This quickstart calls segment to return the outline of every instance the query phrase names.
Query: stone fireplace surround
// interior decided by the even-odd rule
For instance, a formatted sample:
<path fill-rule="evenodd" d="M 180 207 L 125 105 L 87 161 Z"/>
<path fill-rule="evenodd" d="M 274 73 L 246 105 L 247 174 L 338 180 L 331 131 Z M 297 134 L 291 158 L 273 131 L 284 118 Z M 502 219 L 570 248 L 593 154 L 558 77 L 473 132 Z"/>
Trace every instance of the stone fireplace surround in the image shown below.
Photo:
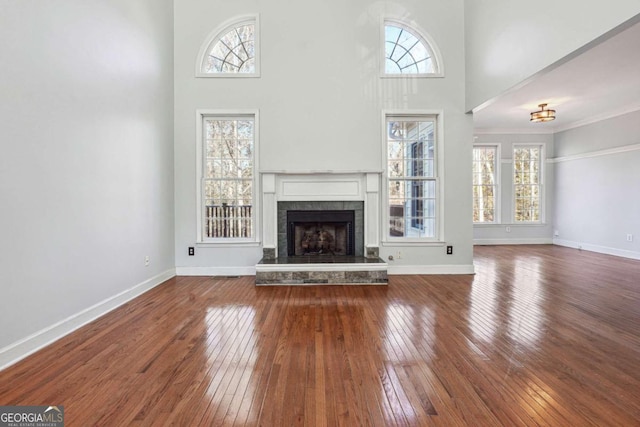
<path fill-rule="evenodd" d="M 387 264 L 378 257 L 379 239 L 379 228 L 380 172 L 372 172 L 334 173 L 330 172 L 294 173 L 275 172 L 261 174 L 262 192 L 263 258 L 256 266 L 256 285 L 351 284 L 387 284 Z M 286 210 L 353 210 L 355 214 L 355 256 L 287 256 L 286 229 Z"/>

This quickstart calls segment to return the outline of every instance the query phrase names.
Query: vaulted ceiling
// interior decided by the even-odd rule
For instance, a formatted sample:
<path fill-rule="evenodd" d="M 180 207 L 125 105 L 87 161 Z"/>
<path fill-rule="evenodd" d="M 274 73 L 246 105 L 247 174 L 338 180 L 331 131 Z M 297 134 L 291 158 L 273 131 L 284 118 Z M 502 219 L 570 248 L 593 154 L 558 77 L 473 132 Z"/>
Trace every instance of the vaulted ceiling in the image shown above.
<path fill-rule="evenodd" d="M 612 36 L 606 35 L 595 41 L 583 52 L 576 53 L 551 66 L 504 94 L 474 110 L 474 126 L 477 133 L 488 132 L 506 132 L 553 133 L 605 118 L 640 109 L 640 22 L 621 31 L 614 31 Z M 529 123 L 530 112 L 537 110 L 540 103 L 548 103 L 548 108 L 556 110 L 556 120 L 544 123 Z"/>

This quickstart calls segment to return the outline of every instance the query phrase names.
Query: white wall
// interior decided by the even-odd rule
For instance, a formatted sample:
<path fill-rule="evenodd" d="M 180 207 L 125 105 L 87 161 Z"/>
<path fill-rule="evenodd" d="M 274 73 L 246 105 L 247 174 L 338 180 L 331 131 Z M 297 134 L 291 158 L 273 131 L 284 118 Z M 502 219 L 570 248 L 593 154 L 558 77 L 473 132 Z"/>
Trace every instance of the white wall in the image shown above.
<path fill-rule="evenodd" d="M 547 161 L 543 164 L 543 203 L 544 219 L 541 224 L 514 224 L 513 215 L 514 204 L 513 197 L 513 150 L 514 144 L 528 144 L 544 146 L 547 160 L 553 158 L 554 152 L 554 134 L 476 134 L 474 142 L 478 144 L 499 144 L 501 149 L 500 174 L 500 221 L 495 224 L 474 224 L 473 236 L 475 244 L 539 244 L 552 242 L 554 206 L 554 164 Z"/>
<path fill-rule="evenodd" d="M 172 2 L 168 0 L 70 0 L 62 2 L 12 0 L 3 2 L 0 18 L 0 55 L 4 60 L 0 72 L 0 198 L 2 205 L 0 212 L 0 281 L 3 290 L 0 305 L 0 366 L 5 365 L 172 274 L 174 264 L 173 241 L 173 137 Z M 144 257 L 149 255 L 151 265 L 144 267 Z"/>
<path fill-rule="evenodd" d="M 536 73 L 553 64 L 634 16 L 640 14 L 640 0 L 620 0 L 605 2 L 574 0 L 564 0 L 547 4 L 533 1 L 485 0 L 465 0 L 467 89 L 466 106 L 470 110 L 510 89 Z"/>
<path fill-rule="evenodd" d="M 553 243 L 573 247 L 578 247 L 599 252 L 640 259 L 640 167 L 640 111 L 555 134 L 556 154 L 556 186 L 555 228 L 560 233 Z M 627 234 L 633 234 L 633 242 L 626 241 Z"/>
<path fill-rule="evenodd" d="M 196 245 L 195 109 L 260 109 L 260 166 L 262 171 L 380 171 L 382 167 L 381 131 L 382 111 L 386 109 L 435 109 L 444 111 L 445 171 L 445 240 L 455 246 L 455 255 L 446 257 L 444 247 L 408 249 L 402 262 L 409 264 L 471 264 L 472 251 L 471 204 L 471 117 L 464 114 L 464 24 L 463 1 L 383 2 L 355 1 L 295 2 L 276 0 L 266 3 L 248 0 L 225 2 L 190 0 L 175 3 L 175 64 L 176 264 L 179 271 L 229 272 L 228 267 L 234 267 L 235 271 L 249 273 L 262 254 L 261 246 L 232 249 L 196 246 L 196 257 L 187 257 L 187 247 Z M 262 57 L 260 79 L 219 79 L 195 78 L 195 62 L 200 46 L 211 31 L 223 22 L 236 15 L 260 13 Z M 415 22 L 433 38 L 442 52 L 446 77 L 433 79 L 381 79 L 379 73 L 381 20 L 383 16 L 397 17 Z M 382 257 L 394 252 L 395 248 L 381 248 Z"/>

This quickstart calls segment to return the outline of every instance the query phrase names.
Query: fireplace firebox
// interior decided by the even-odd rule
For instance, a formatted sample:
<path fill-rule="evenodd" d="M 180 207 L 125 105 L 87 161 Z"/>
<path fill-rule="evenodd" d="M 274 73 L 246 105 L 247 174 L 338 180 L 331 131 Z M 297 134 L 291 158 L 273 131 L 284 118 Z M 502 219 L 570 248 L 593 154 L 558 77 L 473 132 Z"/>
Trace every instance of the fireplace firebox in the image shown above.
<path fill-rule="evenodd" d="M 287 250 L 288 256 L 354 256 L 354 230 L 355 212 L 351 210 L 287 210 Z"/>

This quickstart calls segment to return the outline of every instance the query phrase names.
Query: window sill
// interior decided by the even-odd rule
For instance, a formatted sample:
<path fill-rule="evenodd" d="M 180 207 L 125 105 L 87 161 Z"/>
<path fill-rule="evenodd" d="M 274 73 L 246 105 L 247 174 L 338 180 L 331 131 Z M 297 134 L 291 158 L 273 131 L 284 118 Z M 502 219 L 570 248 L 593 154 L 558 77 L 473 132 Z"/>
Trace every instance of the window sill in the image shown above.
<path fill-rule="evenodd" d="M 417 240 L 405 240 L 383 241 L 381 242 L 381 246 L 386 247 L 413 246 L 434 247 L 441 247 L 445 245 L 445 241 L 421 240 Z"/>
<path fill-rule="evenodd" d="M 506 227 L 504 226 L 513 227 L 542 227 L 550 225 L 545 222 L 532 222 L 526 223 L 520 222 L 518 223 L 474 223 L 473 226 L 479 228 L 487 228 Z"/>
<path fill-rule="evenodd" d="M 234 241 L 227 241 L 229 242 L 221 241 L 211 241 L 197 242 L 195 247 L 200 247 L 213 248 L 218 247 L 222 248 L 237 247 L 260 247 L 262 242 L 256 241 L 240 241 L 236 240 Z"/>
<path fill-rule="evenodd" d="M 408 79 L 415 78 L 445 78 L 444 74 L 440 73 L 410 74 L 386 74 L 384 73 L 379 76 L 384 79 L 392 79 L 396 78 L 405 79 L 410 78 Z"/>
<path fill-rule="evenodd" d="M 259 78 L 261 74 L 257 73 L 205 73 L 199 72 L 201 73 L 196 73 L 195 77 L 198 78 Z"/>

